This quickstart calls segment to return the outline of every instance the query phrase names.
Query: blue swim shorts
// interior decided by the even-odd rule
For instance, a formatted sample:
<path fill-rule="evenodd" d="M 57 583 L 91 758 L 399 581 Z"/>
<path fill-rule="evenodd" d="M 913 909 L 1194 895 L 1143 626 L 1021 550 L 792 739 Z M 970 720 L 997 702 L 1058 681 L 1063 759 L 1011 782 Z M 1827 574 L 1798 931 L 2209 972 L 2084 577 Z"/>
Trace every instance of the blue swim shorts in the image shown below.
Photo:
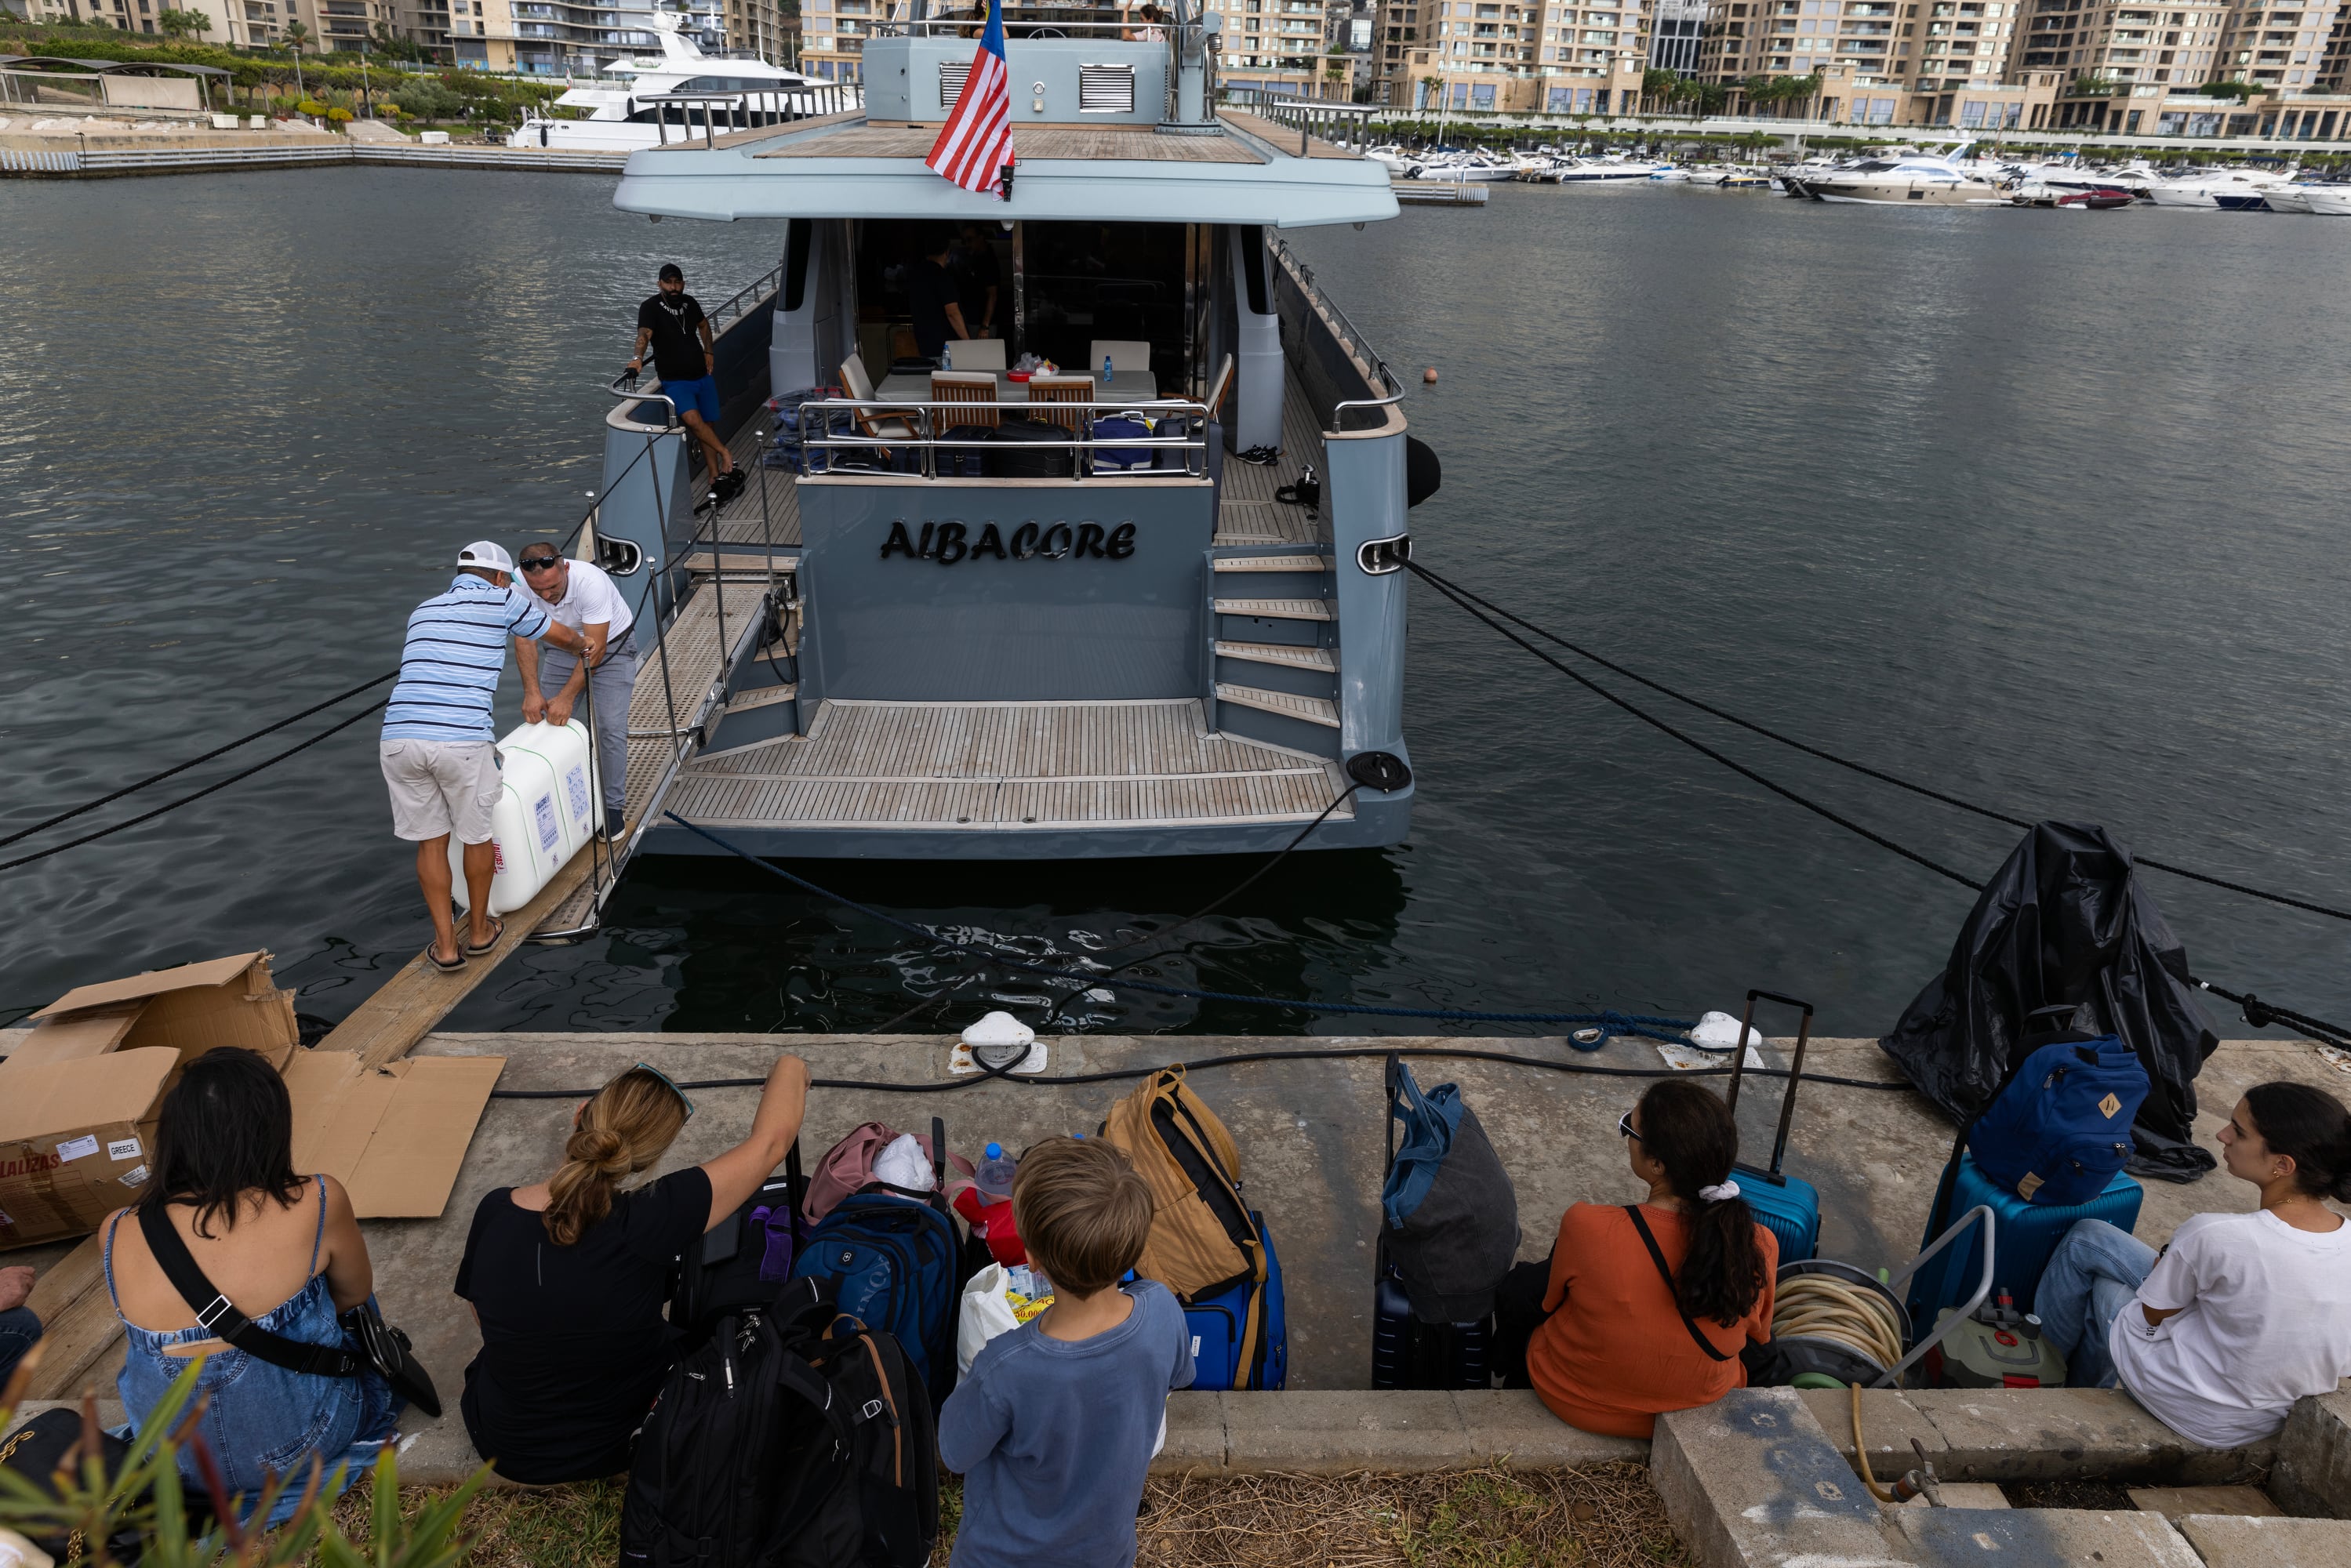
<path fill-rule="evenodd" d="M 664 381 L 660 391 L 672 400 L 681 419 L 688 413 L 698 413 L 704 421 L 715 427 L 720 419 L 720 400 L 714 375 L 705 375 L 693 381 Z"/>

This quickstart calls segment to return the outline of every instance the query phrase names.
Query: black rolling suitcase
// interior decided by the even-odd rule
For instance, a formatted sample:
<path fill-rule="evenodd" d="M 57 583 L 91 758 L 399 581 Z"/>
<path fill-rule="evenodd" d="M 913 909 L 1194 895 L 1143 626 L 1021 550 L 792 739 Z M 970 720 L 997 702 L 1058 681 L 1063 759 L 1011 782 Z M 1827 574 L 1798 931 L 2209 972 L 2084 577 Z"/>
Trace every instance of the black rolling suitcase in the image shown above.
<path fill-rule="evenodd" d="M 1418 1108 L 1424 1102 L 1400 1058 L 1389 1058 L 1386 1075 L 1387 1124 L 1381 1242 L 1375 1255 L 1372 1385 L 1376 1389 L 1438 1389 L 1489 1387 L 1495 1322 L 1488 1292 L 1488 1312 L 1460 1322 L 1426 1322 L 1415 1313 L 1403 1275 L 1388 1252 L 1385 1190 L 1396 1160 L 1395 1134 L 1400 1092 Z M 1510 1221 L 1511 1246 L 1516 1247 L 1517 1230 L 1514 1213 Z"/>
<path fill-rule="evenodd" d="M 935 470 L 938 478 L 974 478 L 985 476 L 987 470 L 988 444 L 995 433 L 987 426 L 965 424 L 947 428 L 941 436 L 942 445 L 936 449 Z"/>
<path fill-rule="evenodd" d="M 1059 423 L 1022 417 L 1005 417 L 993 434 L 993 442 L 987 453 L 987 471 L 990 477 L 1029 479 L 1073 477 L 1075 472 L 1074 449 L 1067 444 L 1073 439 L 1070 431 Z"/>

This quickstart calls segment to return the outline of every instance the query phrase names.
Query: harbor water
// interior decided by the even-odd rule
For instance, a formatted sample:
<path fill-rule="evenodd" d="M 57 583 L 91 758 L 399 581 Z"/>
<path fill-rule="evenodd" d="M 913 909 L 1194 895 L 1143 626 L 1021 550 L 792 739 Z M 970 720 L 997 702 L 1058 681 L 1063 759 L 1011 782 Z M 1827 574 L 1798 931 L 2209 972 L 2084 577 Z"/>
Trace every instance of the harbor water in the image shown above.
<path fill-rule="evenodd" d="M 2021 816 L 2102 822 L 2142 852 L 2340 906 L 2351 904 L 2339 760 L 2351 745 L 2341 619 L 2351 473 L 2338 371 L 2351 358 L 2351 223 L 2198 213 L 1857 209 L 1687 188 L 1499 188 L 1486 209 L 1409 209 L 1393 224 L 1290 236 L 1329 290 L 1414 385 L 1406 410 L 1445 464 L 1445 488 L 1412 516 L 1417 559 L 1609 658 L 1825 748 Z M 712 306 L 775 260 L 774 225 L 653 225 L 611 211 L 610 177 L 333 169 L 0 188 L 0 297 L 15 350 L 0 361 L 0 594 L 10 628 L 0 660 L 0 837 L 392 667 L 408 608 L 445 583 L 462 542 L 562 535 L 597 482 L 602 393 L 663 260 Z M 1411 841 L 1394 850 L 1296 856 L 1211 916 L 1135 948 L 1139 974 L 1173 985 L 1389 1007 L 1696 1013 L 1761 986 L 1818 998 L 1825 1032 L 1879 1033 L 1945 957 L 1971 895 L 1689 752 L 1534 661 L 1415 584 L 1406 722 L 1420 788 Z M 87 980 L 251 947 L 270 947 L 306 1011 L 338 1018 L 427 940 L 408 850 L 391 836 L 371 716 L 248 781 L 102 841 L 0 875 L 0 1022 Z M 1043 994 L 729 861 L 640 863 L 591 941 L 511 959 L 448 1021 L 455 1029 L 850 1030 L 954 1023 L 1000 1005 L 1039 1022 Z M 1173 925 L 1257 865 L 1217 862 L 945 865 L 807 862 L 795 869 L 902 918 L 1059 963 Z M 2338 924 L 2147 873 L 2199 974 L 2325 1018 L 2351 1014 Z M 1802 794 L 1972 876 L 1990 876 L 2017 833 L 1802 758 L 1594 670 L 1603 683 Z M 1281 1033 L 1428 1030 L 1428 1024 L 1097 992 L 1063 1011 L 1092 1030 Z M 66 826 L 0 849 L 4 861 L 159 804 L 322 728 L 341 708 Z"/>

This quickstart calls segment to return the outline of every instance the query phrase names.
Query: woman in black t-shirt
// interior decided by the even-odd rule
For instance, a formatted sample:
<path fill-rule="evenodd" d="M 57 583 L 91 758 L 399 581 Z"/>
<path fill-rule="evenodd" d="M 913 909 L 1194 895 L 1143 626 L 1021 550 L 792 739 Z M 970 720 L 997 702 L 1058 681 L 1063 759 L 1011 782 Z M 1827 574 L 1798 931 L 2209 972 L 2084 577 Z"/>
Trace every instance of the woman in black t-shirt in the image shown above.
<path fill-rule="evenodd" d="M 461 1409 L 475 1447 L 508 1480 L 542 1486 L 612 1475 L 629 1468 L 632 1442 L 672 1361 L 675 1339 L 662 1313 L 675 1259 L 744 1202 L 783 1161 L 802 1124 L 809 1072 L 800 1058 L 779 1057 L 764 1086 L 749 1136 L 718 1157 L 624 1192 L 617 1184 L 657 1162 L 693 1113 L 693 1103 L 659 1071 L 641 1063 L 613 1079 L 580 1108 L 565 1149 L 566 1163 L 545 1183 L 491 1191 L 477 1207 L 454 1291 L 473 1304 L 483 1348 L 466 1369 Z"/>

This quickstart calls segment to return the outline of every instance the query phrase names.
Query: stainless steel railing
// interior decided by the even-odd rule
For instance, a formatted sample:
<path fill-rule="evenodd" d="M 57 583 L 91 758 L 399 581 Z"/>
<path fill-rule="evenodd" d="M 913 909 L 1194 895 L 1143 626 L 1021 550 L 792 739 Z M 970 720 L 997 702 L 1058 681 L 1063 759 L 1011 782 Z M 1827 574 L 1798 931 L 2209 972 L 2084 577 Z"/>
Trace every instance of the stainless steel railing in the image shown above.
<path fill-rule="evenodd" d="M 1359 409 L 1384 409 L 1402 402 L 1407 389 L 1342 308 L 1317 286 L 1311 268 L 1279 235 L 1268 234 L 1267 243 L 1271 256 L 1350 359 L 1364 370 L 1374 393 L 1384 386 L 1386 394 L 1336 402 L 1330 414 L 1332 431 L 1344 431 L 1347 412 Z"/>
<path fill-rule="evenodd" d="M 1077 477 L 1096 477 L 1093 453 L 1103 448 L 1183 452 L 1182 468 L 1104 469 L 1101 475 L 1148 478 L 1201 478 L 1207 475 L 1207 405 L 1184 399 L 1080 402 L 974 402 L 830 398 L 800 402 L 799 440 L 804 450 L 828 453 L 824 474 L 893 474 L 904 479 L 929 481 L 956 477 L 937 473 L 937 454 L 941 449 L 967 452 L 980 444 L 970 438 L 947 440 L 946 434 L 977 412 L 1011 413 L 1056 423 L 1054 415 L 1073 413 L 1083 417 L 1067 439 L 1022 442 L 1017 449 L 1066 450 L 1073 453 Z M 1090 434 L 1100 418 L 1129 413 L 1184 419 L 1188 428 L 1176 435 L 1101 435 Z M 919 466 L 912 471 L 893 467 L 841 467 L 831 452 L 893 453 L 903 449 L 920 454 Z M 889 420 L 909 423 L 911 436 L 876 435 L 858 426 Z M 848 430 L 837 429 L 837 415 L 847 415 Z"/>
<path fill-rule="evenodd" d="M 633 99 L 635 105 L 654 107 L 660 145 L 671 145 L 669 107 L 680 108 L 681 142 L 693 141 L 695 107 L 700 107 L 704 146 L 714 146 L 716 135 L 738 131 L 788 126 L 793 122 L 847 111 L 862 102 L 859 89 L 837 83 L 812 82 L 805 84 L 778 84 L 772 88 L 725 91 L 647 94 Z"/>
<path fill-rule="evenodd" d="M 1252 93 L 1240 89 L 1228 89 L 1228 99 L 1267 119 L 1300 132 L 1298 156 L 1307 156 L 1311 137 L 1360 153 L 1372 144 L 1368 130 L 1370 120 L 1377 110 L 1372 106 L 1308 99 L 1297 95 Z"/>

